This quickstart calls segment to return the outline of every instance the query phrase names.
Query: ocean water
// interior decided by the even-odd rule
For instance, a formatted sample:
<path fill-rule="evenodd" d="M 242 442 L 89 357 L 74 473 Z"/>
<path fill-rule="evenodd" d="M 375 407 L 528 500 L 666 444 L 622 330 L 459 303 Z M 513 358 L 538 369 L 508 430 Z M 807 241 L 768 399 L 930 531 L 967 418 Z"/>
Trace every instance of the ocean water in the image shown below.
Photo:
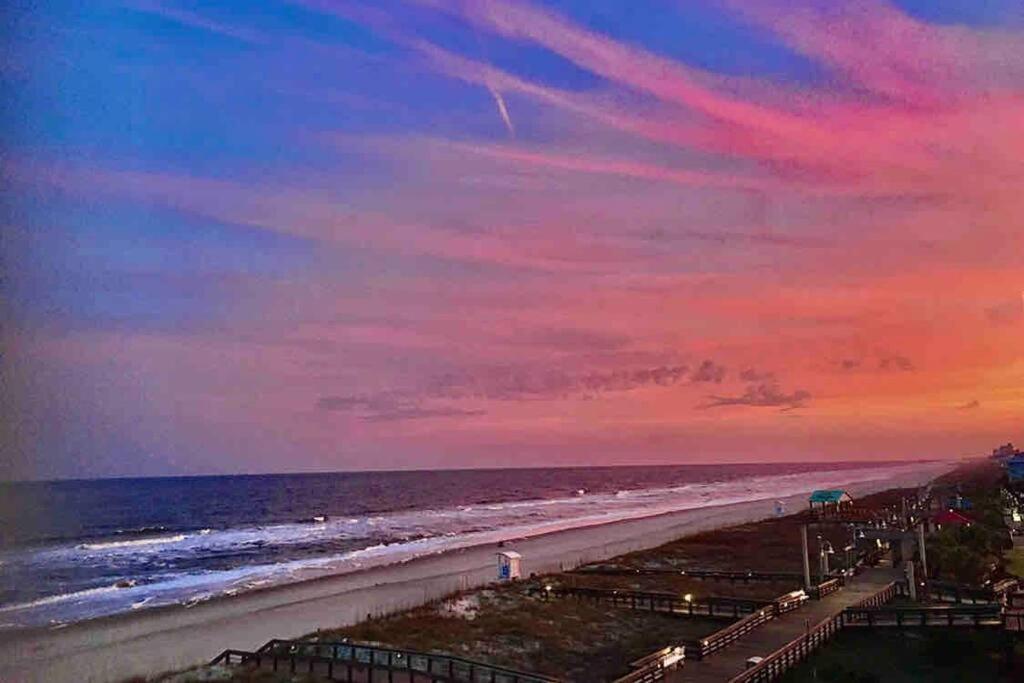
<path fill-rule="evenodd" d="M 920 465 L 818 464 L 761 464 L 303 474 L 126 479 L 0 484 L 0 629 L 61 625 L 79 620 L 175 603 L 188 605 L 217 596 L 363 567 L 401 561 L 457 547 L 508 540 L 549 531 L 692 508 L 784 496 L 840 482 L 883 481 Z"/>

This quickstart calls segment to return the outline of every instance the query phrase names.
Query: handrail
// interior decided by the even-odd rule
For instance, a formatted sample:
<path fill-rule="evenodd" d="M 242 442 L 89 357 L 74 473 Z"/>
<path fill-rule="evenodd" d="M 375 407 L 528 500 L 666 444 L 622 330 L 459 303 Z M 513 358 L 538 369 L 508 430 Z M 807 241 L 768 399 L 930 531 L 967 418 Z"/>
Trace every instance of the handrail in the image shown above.
<path fill-rule="evenodd" d="M 700 659 L 709 655 L 730 645 L 739 639 L 775 617 L 775 608 L 771 605 L 751 614 L 690 645 L 688 651 L 692 650 L 694 657 Z"/>
<path fill-rule="evenodd" d="M 728 683 L 746 683 L 770 681 L 801 661 L 813 650 L 828 639 L 842 628 L 841 613 L 827 618 L 817 624 L 805 633 L 763 659 L 756 665 L 744 671 L 731 679 Z"/>
<path fill-rule="evenodd" d="M 913 606 L 909 605 L 891 606 L 884 605 L 874 606 L 846 607 L 845 612 L 870 613 L 927 613 L 944 614 L 948 613 L 959 614 L 996 614 L 1002 610 L 998 604 L 983 604 L 981 605 L 927 605 Z"/>
<path fill-rule="evenodd" d="M 777 677 L 802 660 L 813 650 L 843 628 L 845 610 L 821 621 L 802 635 L 770 654 L 754 666 L 732 678 L 728 683 L 760 683 L 772 680 Z M 896 594 L 897 586 L 896 582 L 891 582 L 875 593 L 854 604 L 861 608 L 879 605 L 892 599 Z"/>
<path fill-rule="evenodd" d="M 245 663 L 247 659 L 252 658 L 256 654 L 251 652 L 234 649 L 226 649 L 208 663 L 211 667 L 219 664 L 222 662 L 229 665 L 231 664 L 231 658 L 237 656 L 240 663 Z"/>
<path fill-rule="evenodd" d="M 654 683 L 664 680 L 665 672 L 673 669 L 680 665 L 685 658 L 685 645 L 669 645 L 630 663 L 634 670 L 617 679 L 612 683 Z"/>
<path fill-rule="evenodd" d="M 728 617 L 737 618 L 773 604 L 772 601 L 712 596 L 708 597 L 687 599 L 674 593 L 650 592 L 584 587 L 545 586 L 529 588 L 529 594 L 539 594 L 546 599 L 552 597 L 568 597 L 609 602 L 614 606 L 692 616 Z"/>
<path fill-rule="evenodd" d="M 615 575 L 673 575 L 699 579 L 716 579 L 727 580 L 731 582 L 741 581 L 745 582 L 754 581 L 793 581 L 802 582 L 802 575 L 798 573 L 784 572 L 734 571 L 710 569 L 681 569 L 652 567 L 642 568 L 600 565 L 578 567 L 571 573 L 584 574 Z"/>
<path fill-rule="evenodd" d="M 1004 616 L 1000 606 L 996 604 L 987 605 L 925 606 L 871 606 L 848 608 L 843 612 L 843 625 L 872 627 L 879 626 L 915 627 L 938 626 L 1003 626 Z"/>
<path fill-rule="evenodd" d="M 336 642 L 272 639 L 255 651 L 225 650 L 209 664 L 230 663 L 232 656 L 238 656 L 241 664 L 264 658 L 291 660 L 294 670 L 294 661 L 328 663 L 342 662 L 385 670 L 410 670 L 428 673 L 437 680 L 457 680 L 454 675 L 455 668 L 468 669 L 472 681 L 474 672 L 483 672 L 504 677 L 516 683 L 558 683 L 558 679 L 539 674 L 529 673 L 456 656 L 387 647 L 354 641 L 340 641 Z M 278 654 L 275 650 L 286 647 L 289 652 Z M 424 667 L 414 666 L 416 660 L 426 663 Z M 365 653 L 366 660 L 361 659 L 358 653 Z M 440 671 L 435 667 L 435 663 L 440 665 Z"/>
<path fill-rule="evenodd" d="M 808 599 L 807 595 L 802 591 L 795 591 L 777 597 L 771 604 L 760 609 L 706 637 L 689 645 L 687 652 L 692 653 L 695 658 L 700 659 L 728 646 L 734 642 L 762 625 L 786 612 L 796 609 L 803 605 Z"/>

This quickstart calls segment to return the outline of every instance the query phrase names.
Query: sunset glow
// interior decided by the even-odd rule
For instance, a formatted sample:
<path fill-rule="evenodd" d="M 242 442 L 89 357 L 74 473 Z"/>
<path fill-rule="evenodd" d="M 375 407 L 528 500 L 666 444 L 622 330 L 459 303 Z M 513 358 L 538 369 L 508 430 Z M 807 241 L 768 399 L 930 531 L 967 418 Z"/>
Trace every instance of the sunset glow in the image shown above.
<path fill-rule="evenodd" d="M 585 1 L 298 0 L 251 12 L 246 4 L 129 0 L 69 10 L 57 4 L 18 17 L 0 72 L 20 112 L 7 132 L 3 358 L 7 420 L 3 478 L 278 471 L 601 464 L 861 460 L 977 456 L 1024 433 L 1024 17 L 1019 2 L 751 0 L 618 4 L 614 10 Z"/>

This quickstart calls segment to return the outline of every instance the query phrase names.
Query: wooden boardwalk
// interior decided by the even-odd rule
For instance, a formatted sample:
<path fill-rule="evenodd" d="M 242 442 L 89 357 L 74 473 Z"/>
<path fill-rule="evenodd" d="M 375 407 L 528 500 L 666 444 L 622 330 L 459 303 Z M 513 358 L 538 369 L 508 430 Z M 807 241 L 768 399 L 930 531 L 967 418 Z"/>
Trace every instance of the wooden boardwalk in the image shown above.
<path fill-rule="evenodd" d="M 892 581 L 900 578 L 901 572 L 887 567 L 880 567 L 865 570 L 861 575 L 847 580 L 846 587 L 819 600 L 807 602 L 801 609 L 786 613 L 754 630 L 728 647 L 701 660 L 686 660 L 685 665 L 667 675 L 666 680 L 670 683 L 725 683 L 744 671 L 746 659 L 755 656 L 765 657 L 803 635 L 807 629 L 876 593 Z"/>

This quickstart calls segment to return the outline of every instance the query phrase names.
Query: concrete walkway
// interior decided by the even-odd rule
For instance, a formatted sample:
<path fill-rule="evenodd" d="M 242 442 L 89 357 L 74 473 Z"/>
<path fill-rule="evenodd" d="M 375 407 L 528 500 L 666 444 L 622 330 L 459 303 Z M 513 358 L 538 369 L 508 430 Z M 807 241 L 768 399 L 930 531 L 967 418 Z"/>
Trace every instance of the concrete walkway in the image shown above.
<path fill-rule="evenodd" d="M 843 588 L 821 600 L 808 602 L 802 608 L 782 615 L 765 624 L 726 648 L 702 660 L 689 660 L 666 679 L 670 683 L 724 683 L 743 671 L 747 658 L 755 656 L 765 657 L 801 636 L 810 628 L 850 606 L 876 593 L 892 581 L 902 576 L 900 572 L 884 566 L 867 570 L 860 575 L 849 580 Z"/>

